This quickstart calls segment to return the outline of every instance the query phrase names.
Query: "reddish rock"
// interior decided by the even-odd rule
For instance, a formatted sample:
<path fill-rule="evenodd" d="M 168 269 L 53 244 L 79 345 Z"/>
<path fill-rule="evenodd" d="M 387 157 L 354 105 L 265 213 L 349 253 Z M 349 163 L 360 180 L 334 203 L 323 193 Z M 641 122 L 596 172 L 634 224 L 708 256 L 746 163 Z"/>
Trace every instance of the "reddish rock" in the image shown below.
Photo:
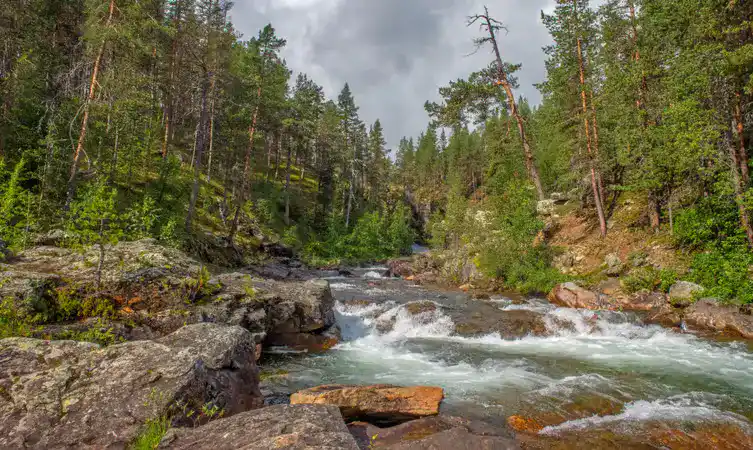
<path fill-rule="evenodd" d="M 266 345 L 287 347 L 293 350 L 311 353 L 321 353 L 326 351 L 337 345 L 340 340 L 340 330 L 336 325 L 331 327 L 321 334 L 309 333 L 282 333 L 269 335 L 265 341 Z"/>
<path fill-rule="evenodd" d="M 507 422 L 510 428 L 518 432 L 531 433 L 537 433 L 542 430 L 544 426 L 534 419 L 529 417 L 526 417 L 515 415 L 508 417 Z"/>
<path fill-rule="evenodd" d="M 556 305 L 570 308 L 593 309 L 604 309 L 604 302 L 602 302 L 597 294 L 581 287 L 574 283 L 568 282 L 556 286 L 551 292 L 548 297 L 549 301 Z"/>
<path fill-rule="evenodd" d="M 506 429 L 492 426 L 482 422 L 472 421 L 457 417 L 441 415 L 419 419 L 389 428 L 380 428 L 364 422 L 351 423 L 348 427 L 362 449 L 384 449 L 388 450 L 407 449 L 432 449 L 439 450 L 474 449 L 518 449 L 517 444 L 510 438 L 509 433 Z"/>
<path fill-rule="evenodd" d="M 388 385 L 358 386 L 338 385 L 324 385 L 295 393 L 290 397 L 291 404 L 319 404 L 339 406 L 343 415 L 347 419 L 362 419 L 367 418 L 373 421 L 389 423 L 394 423 L 438 414 L 440 404 L 444 396 L 442 388 L 425 386 L 403 387 Z"/>
<path fill-rule="evenodd" d="M 386 262 L 390 273 L 394 276 L 407 277 L 415 275 L 413 268 L 413 259 L 397 259 Z"/>
<path fill-rule="evenodd" d="M 685 321 L 693 326 L 724 332 L 743 337 L 747 339 L 753 339 L 753 316 L 749 311 L 736 306 L 727 306 L 719 305 L 715 300 L 709 299 L 702 299 L 686 309 Z"/>

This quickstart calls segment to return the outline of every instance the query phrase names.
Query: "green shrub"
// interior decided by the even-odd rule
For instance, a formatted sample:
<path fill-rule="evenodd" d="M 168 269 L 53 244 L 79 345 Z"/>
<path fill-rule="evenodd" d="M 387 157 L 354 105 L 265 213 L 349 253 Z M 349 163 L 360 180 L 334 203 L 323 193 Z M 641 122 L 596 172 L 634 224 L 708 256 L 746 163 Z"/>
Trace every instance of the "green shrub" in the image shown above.
<path fill-rule="evenodd" d="M 695 282 L 706 288 L 704 296 L 713 297 L 728 301 L 736 300 L 742 303 L 753 303 L 753 282 L 750 271 L 753 266 L 753 256 L 746 246 L 735 246 L 731 247 L 721 247 L 696 255 L 691 265 L 690 280 Z"/>
<path fill-rule="evenodd" d="M 662 292 L 667 293 L 673 284 L 677 282 L 679 277 L 677 273 L 670 269 L 663 269 L 659 270 L 651 266 L 637 268 L 630 272 L 627 276 L 623 277 L 621 281 L 623 289 L 628 293 L 634 293 L 644 290 L 653 291 L 657 290 Z"/>
<path fill-rule="evenodd" d="M 12 299 L 7 298 L 0 300 L 0 339 L 11 337 L 30 337 L 35 328 L 34 320 L 27 317 L 22 317 L 19 313 Z"/>
<path fill-rule="evenodd" d="M 343 261 L 350 262 L 357 262 L 384 259 L 409 254 L 416 235 L 410 226 L 410 215 L 406 207 L 400 205 L 388 214 L 381 214 L 374 212 L 364 214 L 356 223 L 350 231 L 345 229 L 342 217 L 334 216 L 329 220 L 322 241 L 311 241 L 303 249 L 303 257 L 309 265 L 318 266 L 327 265 Z"/>

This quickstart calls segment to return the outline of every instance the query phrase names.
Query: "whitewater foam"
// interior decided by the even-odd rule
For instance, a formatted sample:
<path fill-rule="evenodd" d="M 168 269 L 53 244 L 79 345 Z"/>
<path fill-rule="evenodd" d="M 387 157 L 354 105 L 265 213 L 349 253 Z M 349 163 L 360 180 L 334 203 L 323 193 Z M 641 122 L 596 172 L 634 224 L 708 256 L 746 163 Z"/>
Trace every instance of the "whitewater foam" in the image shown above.
<path fill-rule="evenodd" d="M 608 428 L 638 422 L 660 421 L 665 422 L 696 422 L 731 423 L 748 430 L 753 430 L 750 422 L 743 416 L 727 411 L 723 411 L 714 406 L 696 400 L 694 393 L 690 393 L 652 401 L 641 400 L 626 404 L 621 414 L 602 416 L 594 416 L 565 422 L 559 425 L 546 427 L 540 431 L 540 434 L 555 435 L 559 432 L 603 427 Z"/>

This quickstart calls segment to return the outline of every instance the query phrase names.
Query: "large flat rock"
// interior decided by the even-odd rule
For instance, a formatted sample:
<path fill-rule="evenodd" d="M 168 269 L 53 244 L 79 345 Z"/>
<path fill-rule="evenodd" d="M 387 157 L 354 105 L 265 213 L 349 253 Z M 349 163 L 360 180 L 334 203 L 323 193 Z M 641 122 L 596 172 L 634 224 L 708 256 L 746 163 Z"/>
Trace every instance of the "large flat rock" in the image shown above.
<path fill-rule="evenodd" d="M 212 422 L 197 428 L 183 428 L 170 430 L 160 443 L 160 449 L 181 450 L 230 450 L 241 449 L 248 450 L 297 449 L 358 450 L 356 442 L 349 432 L 337 407 L 320 405 L 278 405 L 247 412 Z"/>
<path fill-rule="evenodd" d="M 185 327 L 159 340 L 133 342 L 102 348 L 94 344 L 68 341 L 47 341 L 24 338 L 0 340 L 0 448 L 65 449 L 123 448 L 136 437 L 145 422 L 158 417 L 173 416 L 175 424 L 187 423 L 189 411 L 200 412 L 203 405 L 214 405 L 229 415 L 261 406 L 263 402 L 258 386 L 259 378 L 254 356 L 255 345 L 252 334 L 242 328 L 208 324 L 198 324 Z"/>
<path fill-rule="evenodd" d="M 324 385 L 295 393 L 291 397 L 291 404 L 318 404 L 338 406 L 346 419 L 361 419 L 377 422 L 394 423 L 438 414 L 440 404 L 444 396 L 442 388 L 423 386 L 404 387 L 389 385 L 357 386 L 340 385 Z"/>
<path fill-rule="evenodd" d="M 483 449 L 505 450 L 518 449 L 519 445 L 512 439 L 508 430 L 495 427 L 482 422 L 471 421 L 457 417 L 440 415 L 433 417 L 422 418 L 389 428 L 379 428 L 367 423 L 359 422 L 350 424 L 349 429 L 356 438 L 361 448 L 365 450 L 381 449 L 385 450 L 412 449 L 455 450 L 466 449 L 470 450 Z"/>

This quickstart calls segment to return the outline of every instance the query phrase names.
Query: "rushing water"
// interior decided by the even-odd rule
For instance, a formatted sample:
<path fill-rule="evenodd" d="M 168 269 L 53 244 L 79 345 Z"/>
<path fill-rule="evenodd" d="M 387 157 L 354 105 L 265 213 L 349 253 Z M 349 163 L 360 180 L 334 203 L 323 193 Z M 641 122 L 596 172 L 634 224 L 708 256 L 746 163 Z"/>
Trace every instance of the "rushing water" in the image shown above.
<path fill-rule="evenodd" d="M 285 392 L 327 383 L 365 384 L 436 385 L 445 388 L 444 412 L 503 425 L 512 414 L 537 420 L 542 437 L 599 429 L 622 434 L 644 435 L 646 424 L 695 430 L 699 427 L 732 427 L 745 435 L 753 435 L 753 353 L 747 343 L 713 341 L 653 325 L 644 325 L 638 316 L 621 313 L 602 313 L 554 307 L 542 299 L 514 300 L 502 297 L 486 300 L 503 312 L 523 309 L 542 314 L 548 331 L 547 336 L 503 340 L 498 333 L 465 338 L 455 334 L 455 325 L 448 312 L 472 314 L 475 302 L 464 293 L 433 291 L 401 280 L 381 279 L 382 268 L 360 269 L 353 278 L 332 277 L 329 281 L 337 302 L 337 314 L 343 337 L 342 343 L 324 355 L 279 356 L 265 363 L 285 370 L 290 375 L 273 383 L 272 389 Z M 438 308 L 412 315 L 405 305 L 418 301 L 432 301 Z"/>

